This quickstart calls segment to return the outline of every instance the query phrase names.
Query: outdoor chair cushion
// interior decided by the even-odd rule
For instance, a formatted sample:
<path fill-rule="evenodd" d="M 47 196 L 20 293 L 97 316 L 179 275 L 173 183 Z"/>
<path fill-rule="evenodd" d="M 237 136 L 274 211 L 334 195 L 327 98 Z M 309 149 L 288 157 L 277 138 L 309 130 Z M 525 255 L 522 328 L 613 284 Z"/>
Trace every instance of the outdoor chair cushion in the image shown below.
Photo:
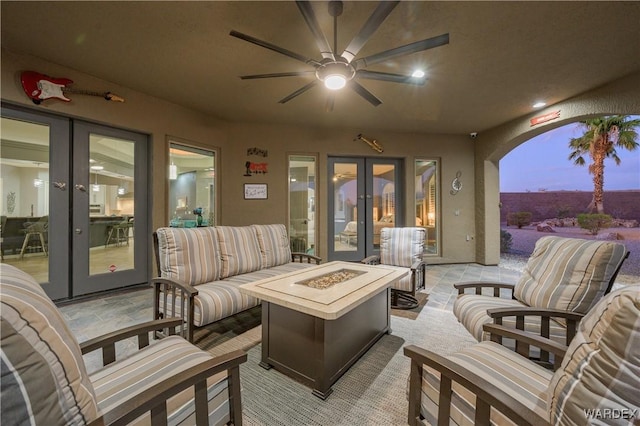
<path fill-rule="evenodd" d="M 252 225 L 256 233 L 262 257 L 262 268 L 268 268 L 284 264 L 291 262 L 291 251 L 286 228 L 283 224 L 273 224 L 271 225 Z"/>
<path fill-rule="evenodd" d="M 514 289 L 514 298 L 530 306 L 555 309 L 585 314 L 599 301 L 608 289 L 609 283 L 619 264 L 626 254 L 625 246 L 616 242 L 547 236 L 539 239 Z"/>
<path fill-rule="evenodd" d="M 94 387 L 100 409 L 107 412 L 126 403 L 130 396 L 151 388 L 165 379 L 178 376 L 182 372 L 199 363 L 213 358 L 209 353 L 201 350 L 180 337 L 170 336 L 156 342 L 147 348 L 119 361 L 117 361 L 90 375 L 90 379 Z M 222 372 L 207 379 L 209 425 L 224 425 L 229 419 L 227 372 Z M 168 424 L 175 425 L 195 425 L 194 393 L 192 387 L 167 400 Z M 135 425 L 149 425 L 150 417 L 148 412 L 130 424 Z"/>
<path fill-rule="evenodd" d="M 255 229 L 251 226 L 218 226 L 215 227 L 220 245 L 220 252 L 222 263 L 222 271 L 221 278 L 225 278 L 236 275 L 258 270 L 263 267 L 263 259 Z"/>
<path fill-rule="evenodd" d="M 382 264 L 409 268 L 416 262 L 422 260 L 426 232 L 423 228 L 409 227 L 403 227 L 399 228 L 384 228 L 381 230 L 380 243 L 380 260 Z"/>
<path fill-rule="evenodd" d="M 162 277 L 169 278 L 192 285 L 196 285 L 220 279 L 222 271 L 222 263 L 220 255 L 220 246 L 215 228 L 211 227 L 193 228 L 176 228 L 164 227 L 157 230 L 160 273 Z"/>
<path fill-rule="evenodd" d="M 576 335 L 569 346 L 560 368 L 555 373 L 549 387 L 548 403 L 552 425 L 561 417 L 572 419 L 585 419 L 585 410 L 592 410 L 602 415 L 602 409 L 609 409 L 622 415 L 617 421 L 623 424 L 637 423 L 640 417 L 640 285 L 633 285 L 609 294 L 593 309 L 581 321 Z M 635 419 L 624 418 L 635 411 Z M 596 413 L 591 420 L 598 420 Z M 615 420 L 599 417 L 604 421 Z"/>
<path fill-rule="evenodd" d="M 483 331 L 483 325 L 493 321 L 487 314 L 487 309 L 510 308 L 522 308 L 528 306 L 518 300 L 471 294 L 467 294 L 459 298 L 454 305 L 454 313 L 461 323 L 473 336 L 476 340 L 480 341 L 489 339 L 489 333 Z M 566 345 L 566 327 L 552 319 L 550 322 L 550 339 Z M 541 317 L 529 317 L 525 322 L 524 327 L 525 331 L 540 335 L 541 321 Z M 515 317 L 503 317 L 503 325 L 514 328 L 516 327 Z"/>
<path fill-rule="evenodd" d="M 544 418 L 548 418 L 547 405 L 547 399 L 548 385 L 554 373 L 494 342 L 484 341 L 447 357 L 450 360 L 504 390 L 515 397 L 528 407 Z M 435 370 L 425 366 L 423 370 L 421 405 L 421 413 L 430 424 L 437 425 L 440 378 L 440 374 Z M 451 408 L 452 424 L 474 426 L 475 395 L 454 381 Z M 498 411 L 492 408 L 491 413 L 492 424 L 516 425 Z"/>
<path fill-rule="evenodd" d="M 83 359 L 78 343 L 59 311 L 40 286 L 30 275 L 10 265 L 2 263 L 0 267 L 2 282 L 0 286 L 2 348 L 1 402 L 4 422 L 5 416 L 10 414 L 12 424 L 85 424 L 98 417 L 98 404 Z"/>

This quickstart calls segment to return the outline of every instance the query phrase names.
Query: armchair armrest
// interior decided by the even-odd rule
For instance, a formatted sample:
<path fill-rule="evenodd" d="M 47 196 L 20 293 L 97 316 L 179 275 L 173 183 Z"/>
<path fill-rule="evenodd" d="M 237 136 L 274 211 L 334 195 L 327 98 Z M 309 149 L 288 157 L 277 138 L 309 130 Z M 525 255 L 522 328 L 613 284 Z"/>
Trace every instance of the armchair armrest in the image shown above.
<path fill-rule="evenodd" d="M 299 252 L 292 252 L 292 262 L 305 263 L 311 263 L 320 264 L 322 260 L 320 257 L 313 255 L 305 253 Z"/>
<path fill-rule="evenodd" d="M 482 294 L 482 288 L 493 288 L 493 297 L 500 297 L 500 289 L 506 289 L 511 290 L 511 294 L 513 299 L 513 291 L 516 284 L 510 283 L 498 283 L 479 281 L 472 281 L 470 282 L 463 282 L 454 284 L 454 288 L 458 290 L 459 295 L 465 294 L 465 290 L 471 288 L 475 288 L 475 294 L 480 295 Z"/>
<path fill-rule="evenodd" d="M 103 366 L 110 364 L 116 360 L 115 351 L 115 343 L 131 337 L 138 336 L 138 348 L 141 349 L 149 345 L 149 332 L 153 332 L 166 329 L 169 335 L 175 334 L 176 328 L 184 322 L 179 318 L 172 318 L 168 319 L 156 320 L 138 324 L 87 340 L 79 344 L 83 355 L 102 348 L 103 356 Z"/>
<path fill-rule="evenodd" d="M 372 265 L 376 265 L 380 264 L 381 260 L 379 255 L 372 255 L 361 260 L 360 263 L 365 264 Z"/>
<path fill-rule="evenodd" d="M 167 278 L 153 278 L 150 285 L 154 288 L 154 319 L 160 319 L 164 317 L 175 317 L 179 316 L 183 321 L 180 334 L 193 344 L 194 320 L 195 298 L 199 291 L 191 285 Z M 180 299 L 180 307 L 176 303 L 178 296 Z"/>
<path fill-rule="evenodd" d="M 561 326 L 566 330 L 564 339 L 567 346 L 575 336 L 578 324 L 584 315 L 573 312 L 545 308 L 527 307 L 512 308 L 499 308 L 487 310 L 487 315 L 493 319 L 494 324 L 498 325 L 502 325 L 504 317 L 515 317 L 516 325 L 516 330 L 525 330 L 526 317 L 536 316 L 540 318 L 540 337 L 549 340 L 552 321 Z M 554 351 L 550 351 L 543 347 L 536 345 L 532 345 L 540 348 L 540 361 L 546 364 L 549 360 L 549 353 L 555 353 Z M 528 345 L 516 342 L 516 351 L 524 356 L 529 356 L 529 349 Z M 501 336 L 494 337 L 491 339 L 501 344 Z M 558 360 L 554 356 L 554 369 L 559 366 Z"/>
<path fill-rule="evenodd" d="M 516 352 L 525 357 L 529 357 L 529 349 L 531 345 L 539 348 L 543 351 L 554 354 L 554 370 L 560 367 L 567 350 L 567 346 L 558 343 L 549 339 L 529 332 L 495 324 L 486 324 L 482 326 L 484 331 L 490 333 L 490 338 L 492 342 L 501 343 L 502 336 L 516 340 Z"/>
<path fill-rule="evenodd" d="M 524 331 L 525 317 L 530 316 L 537 316 L 541 317 L 541 337 L 549 338 L 550 324 L 552 318 L 562 319 L 566 323 L 561 325 L 566 327 L 567 332 L 566 337 L 566 345 L 568 345 L 575 335 L 578 324 L 585 315 L 573 312 L 544 308 L 526 307 L 521 307 L 517 308 L 499 308 L 487 310 L 487 315 L 494 319 L 494 324 L 502 325 L 502 318 L 512 316 L 516 316 L 516 328 Z"/>
<path fill-rule="evenodd" d="M 458 383 L 476 395 L 475 424 L 490 424 L 490 407 L 493 407 L 518 424 L 548 425 L 547 421 L 536 414 L 511 395 L 466 369 L 444 357 L 414 345 L 404 346 L 404 354 L 411 359 L 409 387 L 409 406 L 408 423 L 413 426 L 420 422 L 421 385 L 423 365 L 427 365 L 439 372 L 441 376 L 439 394 L 439 401 L 438 424 L 449 424 L 452 382 Z"/>
<path fill-rule="evenodd" d="M 223 371 L 228 370 L 231 423 L 238 425 L 242 425 L 241 409 L 239 365 L 247 361 L 247 354 L 239 350 L 214 358 L 198 364 L 185 371 L 178 377 L 170 377 L 108 412 L 104 412 L 102 416 L 90 424 L 95 425 L 124 425 L 129 423 L 146 412 L 151 412 L 152 424 L 154 419 L 166 422 L 166 401 L 172 396 L 190 387 L 194 386 L 196 402 L 196 416 L 198 424 L 207 418 L 206 401 L 207 378 Z"/>

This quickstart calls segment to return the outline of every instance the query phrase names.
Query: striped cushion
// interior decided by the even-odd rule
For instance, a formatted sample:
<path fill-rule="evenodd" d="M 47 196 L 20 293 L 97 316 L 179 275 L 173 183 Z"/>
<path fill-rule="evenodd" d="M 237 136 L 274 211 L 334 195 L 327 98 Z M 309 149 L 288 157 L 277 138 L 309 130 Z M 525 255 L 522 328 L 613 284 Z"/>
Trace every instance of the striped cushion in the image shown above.
<path fill-rule="evenodd" d="M 628 414 L 633 410 L 638 410 L 634 419 L 620 418 L 616 420 L 610 416 L 608 420 L 599 418 L 603 425 L 605 421 L 616 421 L 620 424 L 637 424 L 640 417 L 640 328 L 640 285 L 633 285 L 610 293 L 584 317 L 579 326 L 577 334 L 570 344 L 562 364 L 552 379 L 548 399 L 552 423 L 561 422 L 566 418 L 586 420 L 585 409 L 598 410 L 609 409 L 622 414 Z"/>
<path fill-rule="evenodd" d="M 213 358 L 210 354 L 176 336 L 171 336 L 160 340 L 128 357 L 107 366 L 91 375 L 90 378 L 94 386 L 100 409 L 107 411 L 126 403 L 134 396 L 154 386 L 165 379 L 179 376 L 184 371 L 199 363 Z M 226 371 L 208 378 L 209 416 L 209 424 L 214 425 L 225 424 L 229 419 L 227 380 Z M 167 403 L 168 423 L 178 425 L 195 425 L 193 395 L 193 388 L 190 388 L 169 399 Z M 149 412 L 131 424 L 150 424 Z"/>
<path fill-rule="evenodd" d="M 224 278 L 244 273 L 258 270 L 262 268 L 262 255 L 260 249 L 256 232 L 252 226 L 239 227 L 233 226 L 218 226 L 216 229 L 220 246 L 220 250 L 222 262 L 222 271 L 221 278 Z"/>
<path fill-rule="evenodd" d="M 159 263 L 162 277 L 174 279 L 194 286 L 203 283 L 220 279 L 222 267 L 219 244 L 215 227 L 189 228 L 170 228 L 166 227 L 157 229 L 159 248 Z"/>
<path fill-rule="evenodd" d="M 413 280 L 414 278 L 412 274 L 410 269 L 407 269 L 409 273 L 392 284 L 392 288 L 398 290 L 409 292 L 413 291 Z"/>
<path fill-rule="evenodd" d="M 448 356 L 447 358 L 507 392 L 513 396 L 544 419 L 548 419 L 549 415 L 547 411 L 547 396 L 548 386 L 553 373 L 506 348 L 493 342 L 481 342 L 453 355 Z M 424 366 L 422 384 L 421 413 L 430 424 L 437 424 L 440 375 L 433 369 Z M 474 426 L 475 404 L 475 396 L 463 387 L 454 382 L 452 399 L 450 424 Z M 491 424 L 515 424 L 492 407 L 491 414 Z"/>
<path fill-rule="evenodd" d="M 421 260 L 424 248 L 424 243 L 426 234 L 424 228 L 410 227 L 403 227 L 401 228 L 384 228 L 381 230 L 380 243 L 380 256 L 382 264 L 406 267 L 410 267 L 415 262 Z"/>
<path fill-rule="evenodd" d="M 453 309 L 454 314 L 461 323 L 478 341 L 489 340 L 489 333 L 483 332 L 483 325 L 492 323 L 493 319 L 487 314 L 487 309 L 506 308 L 513 308 L 526 307 L 526 305 L 516 300 L 482 295 L 468 294 L 459 295 L 454 302 Z M 566 344 L 566 327 L 554 321 L 550 321 L 550 338 L 564 345 Z M 527 317 L 524 330 L 540 335 L 541 322 L 540 317 Z M 515 328 L 515 317 L 505 317 L 503 320 L 503 325 Z"/>
<path fill-rule="evenodd" d="M 56 307 L 36 281 L 29 275 L 12 266 L 2 263 L 0 269 L 1 333 L 2 337 L 1 352 L 1 394 L 2 420 L 12 424 L 82 425 L 96 419 L 98 409 L 93 388 L 86 371 L 79 345 Z"/>
<path fill-rule="evenodd" d="M 291 251 L 287 234 L 286 227 L 281 224 L 275 224 L 271 225 L 252 225 L 257 235 L 259 245 L 262 256 L 262 268 L 268 268 L 274 266 L 285 264 L 291 262 Z"/>
<path fill-rule="evenodd" d="M 533 307 L 558 309 L 584 314 L 601 299 L 617 266 L 623 260 L 627 249 L 622 245 L 614 242 L 545 236 L 538 240 L 520 279 L 514 288 L 514 296 L 519 300 Z"/>

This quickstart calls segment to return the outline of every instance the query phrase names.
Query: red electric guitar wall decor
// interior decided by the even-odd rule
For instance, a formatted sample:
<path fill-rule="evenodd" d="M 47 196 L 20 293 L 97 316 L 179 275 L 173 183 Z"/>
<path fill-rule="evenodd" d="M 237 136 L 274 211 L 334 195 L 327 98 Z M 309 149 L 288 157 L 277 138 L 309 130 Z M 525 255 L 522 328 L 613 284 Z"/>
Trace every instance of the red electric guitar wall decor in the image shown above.
<path fill-rule="evenodd" d="M 103 97 L 105 100 L 120 102 L 124 102 L 124 99 L 110 92 L 99 92 L 73 89 L 66 87 L 74 82 L 66 78 L 54 78 L 32 71 L 25 71 L 21 73 L 21 83 L 24 90 L 27 95 L 35 104 L 39 104 L 44 100 L 52 98 L 56 98 L 66 102 L 72 101 L 64 95 L 67 93 L 72 93 Z"/>

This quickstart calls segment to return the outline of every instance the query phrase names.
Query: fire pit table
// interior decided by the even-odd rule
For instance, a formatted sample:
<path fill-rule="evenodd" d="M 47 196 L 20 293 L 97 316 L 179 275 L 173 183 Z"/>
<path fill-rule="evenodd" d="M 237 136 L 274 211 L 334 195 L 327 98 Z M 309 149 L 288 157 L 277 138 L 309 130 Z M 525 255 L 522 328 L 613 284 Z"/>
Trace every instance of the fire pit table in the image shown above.
<path fill-rule="evenodd" d="M 240 291 L 262 300 L 262 359 L 260 365 L 267 369 L 273 368 L 311 387 L 314 395 L 326 400 L 332 390 L 331 386 L 378 340 L 386 333 L 390 333 L 390 285 L 407 274 L 406 270 L 383 265 L 368 265 L 336 261 L 258 281 L 240 286 Z"/>

